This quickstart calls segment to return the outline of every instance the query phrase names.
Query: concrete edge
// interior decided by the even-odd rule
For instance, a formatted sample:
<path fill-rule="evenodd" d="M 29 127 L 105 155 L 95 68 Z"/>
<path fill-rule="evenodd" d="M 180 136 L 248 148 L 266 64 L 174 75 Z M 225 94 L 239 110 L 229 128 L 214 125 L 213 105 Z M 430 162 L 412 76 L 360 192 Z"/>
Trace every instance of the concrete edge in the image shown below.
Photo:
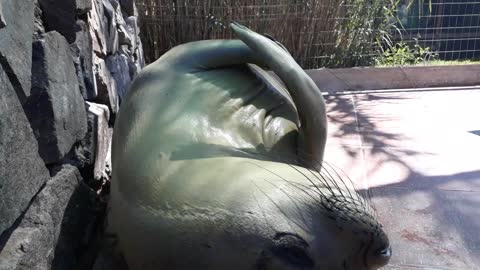
<path fill-rule="evenodd" d="M 347 68 L 331 69 L 324 68 L 313 70 L 306 70 L 306 72 L 314 81 L 322 91 L 330 93 L 352 91 L 379 90 L 394 89 L 444 88 L 462 86 L 476 86 L 480 85 L 480 65 L 472 65 L 431 66 L 393 67 L 378 68 L 370 67 Z"/>

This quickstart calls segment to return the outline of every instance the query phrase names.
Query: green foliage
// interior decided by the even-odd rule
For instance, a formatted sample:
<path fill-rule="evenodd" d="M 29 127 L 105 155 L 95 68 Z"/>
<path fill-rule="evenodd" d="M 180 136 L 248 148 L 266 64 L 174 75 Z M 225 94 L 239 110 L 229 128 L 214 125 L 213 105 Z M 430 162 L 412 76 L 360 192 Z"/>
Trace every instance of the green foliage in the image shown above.
<path fill-rule="evenodd" d="M 390 47 L 377 57 L 375 58 L 376 66 L 394 66 L 415 65 L 428 62 L 437 58 L 437 56 L 435 53 L 431 52 L 429 47 L 422 47 L 417 43 L 412 47 L 404 42 L 400 42 Z"/>
<path fill-rule="evenodd" d="M 225 39 L 234 38 L 226 25 L 233 20 L 240 22 L 258 33 L 268 33 L 282 43 L 303 68 L 338 67 L 368 66 L 380 63 L 415 62 L 415 59 L 430 52 L 422 52 L 421 46 L 406 50 L 405 45 L 397 45 L 392 33 L 395 29 L 400 33 L 404 27 L 398 16 L 400 3 L 423 8 L 423 3 L 430 0 L 269 0 L 180 0 L 137 0 L 141 28 L 140 32 L 147 62 L 153 62 L 165 52 L 176 45 L 196 40 L 209 39 Z M 422 5 L 411 5 L 418 2 Z"/>
<path fill-rule="evenodd" d="M 321 61 L 308 63 L 307 67 L 316 68 L 325 66 L 330 67 L 339 67 L 368 66 L 374 64 L 374 57 L 380 43 L 390 39 L 390 30 L 394 23 L 394 11 L 396 7 L 396 0 L 384 1 L 386 0 L 352 0 L 345 9 L 342 10 L 343 13 L 339 13 L 335 16 L 344 18 L 343 20 L 339 20 L 334 27 L 335 37 L 334 41 L 335 45 L 331 51 L 326 50 L 322 53 L 331 53 L 330 59 L 321 59 Z"/>

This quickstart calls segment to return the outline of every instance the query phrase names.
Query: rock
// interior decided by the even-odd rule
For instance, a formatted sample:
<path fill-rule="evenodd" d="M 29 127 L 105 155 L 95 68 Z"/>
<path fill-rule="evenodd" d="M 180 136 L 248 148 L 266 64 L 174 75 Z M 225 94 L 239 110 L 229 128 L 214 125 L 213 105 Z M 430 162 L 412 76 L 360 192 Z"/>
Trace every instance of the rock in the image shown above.
<path fill-rule="evenodd" d="M 134 47 L 134 40 L 129 31 L 127 30 L 126 25 L 118 25 L 118 29 L 119 45 L 126 45 L 131 48 Z"/>
<path fill-rule="evenodd" d="M 117 91 L 116 83 L 104 60 L 95 56 L 94 55 L 95 74 L 97 87 L 98 91 L 98 95 L 95 101 L 104 104 L 108 106 L 112 114 L 116 114 L 118 112 L 119 102 Z"/>
<path fill-rule="evenodd" d="M 92 9 L 92 0 L 76 0 L 76 14 L 79 15 L 83 15 L 88 12 Z"/>
<path fill-rule="evenodd" d="M 38 192 L 40 188 L 48 179 L 50 175 L 48 170 L 45 166 L 38 152 L 38 144 L 17 95 L 6 74 L 0 66 L 0 110 L 0 199 L 0 234 L 10 227 L 27 207 L 32 197 Z"/>
<path fill-rule="evenodd" d="M 132 77 L 132 82 L 134 78 L 135 78 L 139 71 L 139 68 L 135 63 L 131 57 L 128 62 L 129 68 L 129 72 L 131 79 Z"/>
<path fill-rule="evenodd" d="M 129 29 L 129 27 L 124 19 L 122 11 L 120 6 L 116 0 L 110 0 L 113 6 L 115 10 L 115 14 L 117 29 L 119 40 L 119 45 L 127 45 L 131 48 L 135 47 L 134 46 L 135 39 L 134 32 Z M 116 5 L 115 5 L 112 3 L 116 3 Z"/>
<path fill-rule="evenodd" d="M 116 84 L 116 87 L 120 100 L 126 95 L 131 84 L 130 69 L 128 62 L 128 58 L 126 56 L 119 54 L 114 54 L 116 55 L 111 55 L 107 57 L 106 62 L 107 66 L 111 73 Z"/>
<path fill-rule="evenodd" d="M 107 19 L 104 15 L 104 10 L 102 0 L 92 0 L 92 9 L 88 13 L 88 23 L 90 26 L 89 30 L 92 38 L 94 52 L 99 56 L 106 56 L 107 52 L 107 45 L 106 39 L 107 41 L 106 33 L 108 25 Z"/>
<path fill-rule="evenodd" d="M 121 45 L 120 47 L 119 45 L 119 49 L 118 53 L 126 56 L 130 58 L 133 57 L 132 51 L 131 51 L 129 46 L 127 45 Z"/>
<path fill-rule="evenodd" d="M 75 32 L 76 10 L 76 0 L 38 0 L 42 9 L 43 13 L 43 19 L 45 27 L 47 31 L 51 31 L 55 30 L 64 36 L 67 40 L 70 43 L 74 42 L 76 37 Z"/>
<path fill-rule="evenodd" d="M 103 0 L 103 2 L 104 14 L 107 20 L 107 40 L 107 54 L 114 54 L 117 52 L 118 48 L 118 40 L 117 25 L 117 21 L 115 9 L 114 7 L 109 0 Z"/>
<path fill-rule="evenodd" d="M 13 231 L 0 254 L 0 269 L 4 270 L 11 269 L 74 269 L 78 264 L 77 258 L 85 243 L 92 228 L 96 220 L 96 210 L 95 193 L 84 184 L 76 167 L 69 165 L 63 165 L 55 176 L 47 181 L 46 185 L 35 198 L 17 228 Z"/>
<path fill-rule="evenodd" d="M 80 90 L 85 100 L 92 100 L 98 95 L 97 91 L 95 78 L 93 70 L 93 57 L 92 38 L 88 29 L 88 27 L 84 21 L 81 20 L 77 21 L 76 37 L 76 41 L 71 46 L 76 71 L 79 84 Z"/>
<path fill-rule="evenodd" d="M 6 26 L 7 24 L 5 20 L 5 16 L 3 14 L 2 4 L 0 2 L 0 28 L 2 28 Z"/>
<path fill-rule="evenodd" d="M 32 48 L 31 44 L 33 36 L 33 28 L 34 8 L 33 1 L 29 0 L 11 0 L 9 1 L 1 1 L 2 20 L 6 26 L 0 29 L 0 63 L 10 79 L 12 84 L 16 85 L 19 84 L 24 92 L 27 97 L 30 93 L 31 83 L 31 78 Z M 25 101 L 21 100 L 22 104 Z"/>
<path fill-rule="evenodd" d="M 122 10 L 128 14 L 128 16 L 134 16 L 135 14 L 134 10 L 135 8 L 135 0 L 120 0 L 120 4 L 122 8 Z"/>
<path fill-rule="evenodd" d="M 135 62 L 137 66 L 137 69 L 140 70 L 145 66 L 145 62 L 143 48 L 140 38 L 137 41 L 137 48 L 134 53 Z"/>
<path fill-rule="evenodd" d="M 44 34 L 43 38 L 33 43 L 32 93 L 25 107 L 35 134 L 39 142 L 40 154 L 47 165 L 58 162 L 71 150 L 74 143 L 80 140 L 85 136 L 87 129 L 85 105 L 79 89 L 78 82 L 68 43 L 59 33 L 54 31 Z"/>
<path fill-rule="evenodd" d="M 112 138 L 110 132 L 109 123 L 110 117 L 109 108 L 105 105 L 87 102 L 88 118 L 89 130 L 92 130 L 89 142 L 85 144 L 88 145 L 93 157 L 94 163 L 93 175 L 95 180 L 107 179 L 106 169 L 110 158 L 109 155 L 109 149 L 111 146 L 111 140 Z"/>
<path fill-rule="evenodd" d="M 38 2 L 38 0 L 35 0 L 34 3 L 34 37 L 37 39 L 39 35 L 45 33 L 45 28 L 43 24 L 42 17 L 43 12 L 42 11 Z"/>
<path fill-rule="evenodd" d="M 126 21 L 128 33 L 132 39 L 132 45 L 131 50 L 134 51 L 137 49 L 137 39 L 139 35 L 139 31 L 137 22 L 137 18 L 133 16 L 129 16 Z"/>

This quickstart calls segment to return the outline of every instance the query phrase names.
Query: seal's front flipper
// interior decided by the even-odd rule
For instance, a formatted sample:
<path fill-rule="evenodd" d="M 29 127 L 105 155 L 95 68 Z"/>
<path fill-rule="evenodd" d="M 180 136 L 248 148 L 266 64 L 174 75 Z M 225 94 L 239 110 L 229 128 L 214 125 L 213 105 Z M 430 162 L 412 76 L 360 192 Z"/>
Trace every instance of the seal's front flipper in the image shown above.
<path fill-rule="evenodd" d="M 236 35 L 252 50 L 256 57 L 258 62 L 263 63 L 276 73 L 285 84 L 295 104 L 298 111 L 301 124 L 301 134 L 298 144 L 299 147 L 298 152 L 307 162 L 306 166 L 320 170 L 322 163 L 327 133 L 327 123 L 325 105 L 321 92 L 312 80 L 296 62 L 286 49 L 277 42 L 255 32 L 236 22 L 232 22 L 231 27 Z"/>

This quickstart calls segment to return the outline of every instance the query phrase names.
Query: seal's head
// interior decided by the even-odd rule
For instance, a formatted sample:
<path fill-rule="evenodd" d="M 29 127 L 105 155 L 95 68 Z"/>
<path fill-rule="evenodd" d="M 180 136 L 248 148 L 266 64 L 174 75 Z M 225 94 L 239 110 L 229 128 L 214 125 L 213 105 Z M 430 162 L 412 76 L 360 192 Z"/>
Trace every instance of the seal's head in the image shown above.
<path fill-rule="evenodd" d="M 296 169 L 298 176 L 312 184 L 308 185 L 296 185 L 298 191 L 308 194 L 305 200 L 300 199 L 296 206 L 303 211 L 306 226 L 299 225 L 300 219 L 296 217 L 298 228 L 307 228 L 276 232 L 268 245 L 262 252 L 258 262 L 258 269 L 306 269 L 373 270 L 381 268 L 388 263 L 392 254 L 392 250 L 387 235 L 383 229 L 368 201 L 355 190 L 349 179 L 348 183 L 331 168 L 323 168 L 321 172 L 301 168 Z M 285 210 L 285 216 L 290 215 Z M 312 206 L 301 205 L 305 203 Z"/>

